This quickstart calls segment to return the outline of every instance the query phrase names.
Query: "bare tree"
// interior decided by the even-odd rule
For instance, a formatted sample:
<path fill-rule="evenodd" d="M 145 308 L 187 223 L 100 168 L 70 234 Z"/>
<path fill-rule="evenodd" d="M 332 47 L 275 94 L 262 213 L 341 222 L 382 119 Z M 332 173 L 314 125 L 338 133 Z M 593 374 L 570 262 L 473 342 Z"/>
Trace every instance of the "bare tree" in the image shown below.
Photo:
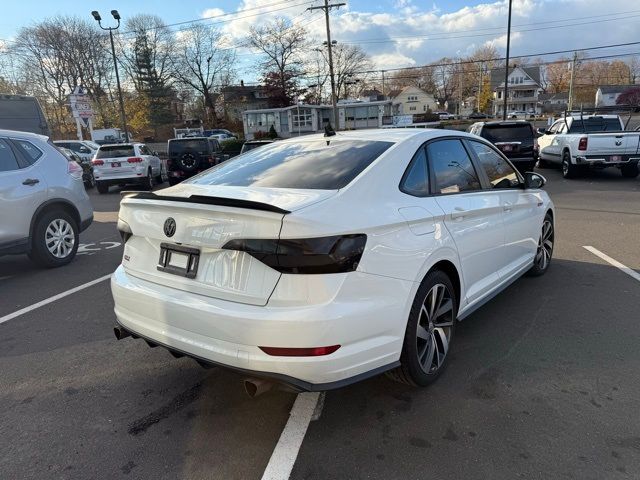
<path fill-rule="evenodd" d="M 337 44 L 333 49 L 333 57 L 337 96 L 340 98 L 342 92 L 344 93 L 343 97 L 348 99 L 349 86 L 362 82 L 364 83 L 369 75 L 367 71 L 372 69 L 373 67 L 369 57 L 360 46 L 354 45 Z M 328 63 L 326 63 L 327 74 L 328 72 Z"/>
<path fill-rule="evenodd" d="M 290 21 L 279 17 L 273 22 L 267 23 L 259 27 L 251 27 L 249 38 L 249 45 L 260 52 L 264 56 L 264 60 L 261 64 L 264 79 L 279 90 L 278 103 L 290 104 L 298 94 L 298 84 L 297 79 L 303 65 L 303 55 L 308 45 L 306 37 L 307 31 L 302 27 L 292 25 Z"/>
<path fill-rule="evenodd" d="M 172 73 L 176 81 L 196 91 L 203 97 L 205 105 L 212 122 L 217 123 L 218 119 L 216 113 L 216 99 L 217 93 L 222 86 L 229 84 L 234 75 L 235 53 L 233 49 L 222 47 L 225 39 L 219 30 L 206 24 L 196 24 L 188 30 L 183 31 L 178 34 L 172 58 Z"/>

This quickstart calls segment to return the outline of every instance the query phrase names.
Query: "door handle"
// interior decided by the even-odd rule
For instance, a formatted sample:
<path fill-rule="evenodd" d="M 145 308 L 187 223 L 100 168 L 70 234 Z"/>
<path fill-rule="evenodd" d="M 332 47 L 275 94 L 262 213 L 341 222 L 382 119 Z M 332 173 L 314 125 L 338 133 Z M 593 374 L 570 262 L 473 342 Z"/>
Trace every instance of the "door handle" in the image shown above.
<path fill-rule="evenodd" d="M 512 204 L 506 204 L 504 205 L 503 206 L 503 211 L 506 212 L 511 212 L 512 210 Z"/>
<path fill-rule="evenodd" d="M 454 207 L 454 211 L 451 214 L 451 218 L 454 219 L 463 219 L 467 213 L 468 212 L 464 209 L 460 207 Z"/>
<path fill-rule="evenodd" d="M 24 185 L 32 186 L 37 184 L 40 181 L 37 179 L 33 179 L 29 178 L 25 180 L 21 183 Z"/>

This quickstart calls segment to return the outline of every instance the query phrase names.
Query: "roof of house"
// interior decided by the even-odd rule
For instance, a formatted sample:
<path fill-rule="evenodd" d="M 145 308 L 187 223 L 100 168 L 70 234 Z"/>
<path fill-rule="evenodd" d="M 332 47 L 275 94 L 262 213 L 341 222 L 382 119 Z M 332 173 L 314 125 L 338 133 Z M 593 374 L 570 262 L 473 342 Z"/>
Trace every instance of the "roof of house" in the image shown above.
<path fill-rule="evenodd" d="M 543 93 L 539 94 L 538 99 L 538 100 L 542 102 L 545 101 L 552 101 L 557 100 L 566 101 L 568 102 L 569 97 L 569 93 L 567 92 L 559 92 L 555 93 Z"/>
<path fill-rule="evenodd" d="M 630 85 L 602 85 L 597 88 L 604 94 L 611 94 L 620 93 L 630 88 L 640 88 L 640 84 Z"/>
<path fill-rule="evenodd" d="M 266 88 L 262 85 L 254 86 L 249 86 L 239 85 L 237 86 L 229 86 L 223 87 L 220 91 L 225 101 L 251 101 L 256 99 L 256 92 L 262 91 Z"/>
<path fill-rule="evenodd" d="M 539 66 L 517 66 L 510 68 L 509 73 L 510 74 L 517 68 L 521 69 L 535 82 L 540 86 L 541 70 Z M 499 86 L 504 83 L 505 75 L 505 68 L 499 68 L 491 70 L 491 84 L 494 88 Z"/>
<path fill-rule="evenodd" d="M 394 90 L 390 92 L 389 91 L 388 97 L 390 98 L 394 98 L 398 96 L 404 92 L 409 89 L 416 90 L 420 92 L 425 95 L 429 95 L 432 96 L 434 95 L 428 93 L 422 89 L 416 86 L 410 85 L 398 90 Z"/>

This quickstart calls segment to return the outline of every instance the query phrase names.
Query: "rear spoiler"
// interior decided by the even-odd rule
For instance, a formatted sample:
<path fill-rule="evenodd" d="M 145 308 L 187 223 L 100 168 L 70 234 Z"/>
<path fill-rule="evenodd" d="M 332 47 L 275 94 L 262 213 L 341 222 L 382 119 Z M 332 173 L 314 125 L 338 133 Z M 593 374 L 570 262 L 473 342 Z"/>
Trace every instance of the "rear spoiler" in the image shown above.
<path fill-rule="evenodd" d="M 125 198 L 176 202 L 224 206 L 228 207 L 241 208 L 273 212 L 283 214 L 288 214 L 292 212 L 270 204 L 248 200 L 219 197 L 200 195 L 192 195 L 188 197 L 184 197 L 163 195 L 157 195 L 152 192 L 124 191 L 120 193 Z"/>

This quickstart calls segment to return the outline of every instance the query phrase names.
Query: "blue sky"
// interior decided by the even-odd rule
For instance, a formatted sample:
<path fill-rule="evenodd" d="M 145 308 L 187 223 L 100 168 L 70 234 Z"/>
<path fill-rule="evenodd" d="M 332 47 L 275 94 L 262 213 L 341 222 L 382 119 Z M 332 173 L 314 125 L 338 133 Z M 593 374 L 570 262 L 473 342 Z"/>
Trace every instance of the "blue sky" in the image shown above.
<path fill-rule="evenodd" d="M 332 37 L 342 43 L 360 45 L 370 56 L 375 68 L 388 69 L 420 65 L 445 57 L 465 56 L 482 45 L 494 45 L 502 55 L 506 42 L 507 0 L 441 0 L 437 1 L 413 0 L 333 0 L 347 2 L 347 6 L 332 14 Z M 111 9 L 118 9 L 124 19 L 138 13 L 156 13 L 168 24 L 212 16 L 227 15 L 221 18 L 205 21 L 215 22 L 232 45 L 244 42 L 250 27 L 282 15 L 307 29 L 311 38 L 319 47 L 325 36 L 322 12 L 306 12 L 307 6 L 320 4 L 323 0 L 182 0 L 175 2 L 144 0 L 105 0 L 82 2 L 71 0 L 43 0 L 4 1 L 0 18 L 0 39 L 12 39 L 21 27 L 54 15 L 75 15 L 90 18 L 90 11 L 96 9 L 107 19 Z M 526 55 L 555 50 L 566 50 L 639 41 L 640 2 L 635 0 L 513 0 L 513 14 L 512 55 Z M 256 80 L 255 52 L 240 49 L 239 54 L 239 77 L 247 81 Z M 640 45 L 596 50 L 589 55 L 633 54 L 640 53 Z"/>

